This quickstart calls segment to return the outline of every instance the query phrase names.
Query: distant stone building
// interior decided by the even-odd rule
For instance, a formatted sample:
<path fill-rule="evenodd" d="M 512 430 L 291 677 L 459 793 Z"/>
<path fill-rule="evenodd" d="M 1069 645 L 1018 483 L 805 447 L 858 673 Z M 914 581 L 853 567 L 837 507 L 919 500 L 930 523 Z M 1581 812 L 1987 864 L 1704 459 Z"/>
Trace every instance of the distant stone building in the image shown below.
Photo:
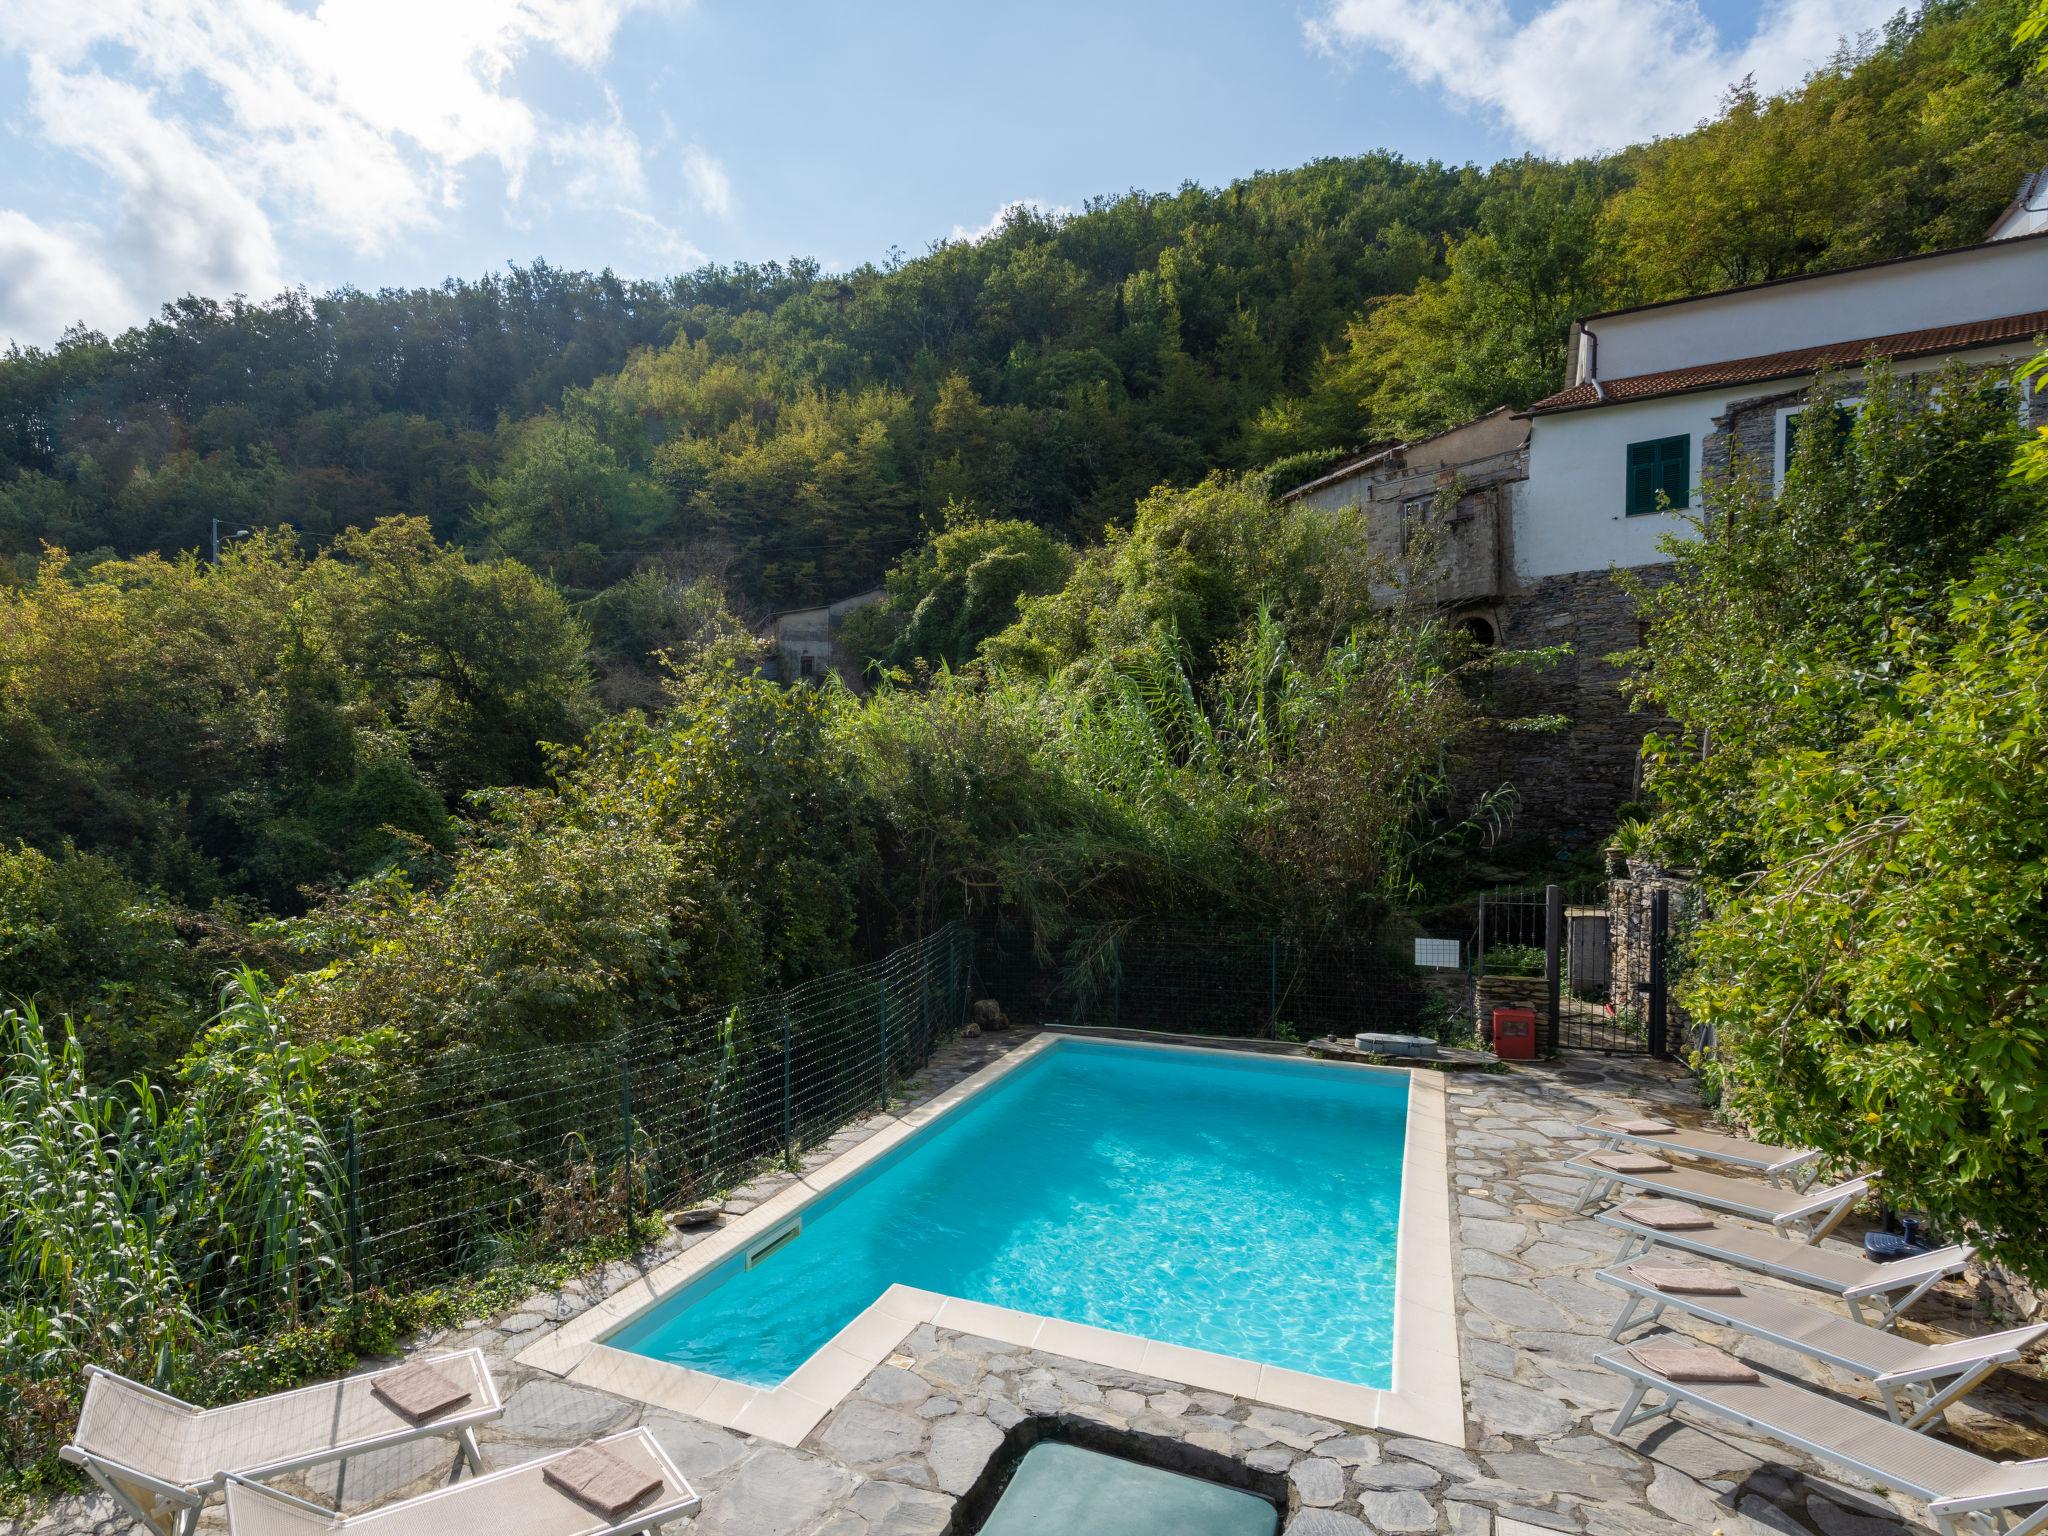
<path fill-rule="evenodd" d="M 765 674 L 787 684 L 822 682 L 827 674 L 836 672 L 849 686 L 864 686 L 855 664 L 839 649 L 835 639 L 846 616 L 881 600 L 886 592 L 878 587 L 823 605 L 779 611 L 765 620 L 760 633 L 773 646 Z"/>
<path fill-rule="evenodd" d="M 1573 654 L 1560 665 L 1519 680 L 1501 700 L 1507 712 L 1564 716 L 1564 733 L 1491 742 L 1472 766 L 1476 775 L 1507 777 L 1520 791 L 1519 829 L 1562 841 L 1604 834 L 1638 786 L 1643 720 L 1629 715 L 1610 656 L 1639 642 L 1635 608 L 1612 576 L 1623 569 L 1652 584 L 1670 567 L 1661 541 L 1690 529 L 1683 514 L 1702 505 L 1738 454 L 1781 478 L 1812 378 L 1825 369 L 1849 381 L 1870 357 L 1887 357 L 1902 373 L 1934 369 L 1958 359 L 1972 366 L 2007 368 L 2034 353 L 2048 327 L 2048 172 L 2029 181 L 1982 244 L 1591 316 L 1572 327 L 1568 387 L 1514 415 L 1501 410 L 1431 438 L 1370 454 L 1283 497 L 1326 508 L 1367 507 L 1369 544 L 1406 574 L 1406 596 L 1431 603 L 1481 640 L 1522 648 L 1570 644 Z M 2036 390 L 2024 402 L 2029 422 L 2048 422 L 2048 397 Z M 1407 551 L 1424 549 L 1427 568 L 1417 570 Z"/>

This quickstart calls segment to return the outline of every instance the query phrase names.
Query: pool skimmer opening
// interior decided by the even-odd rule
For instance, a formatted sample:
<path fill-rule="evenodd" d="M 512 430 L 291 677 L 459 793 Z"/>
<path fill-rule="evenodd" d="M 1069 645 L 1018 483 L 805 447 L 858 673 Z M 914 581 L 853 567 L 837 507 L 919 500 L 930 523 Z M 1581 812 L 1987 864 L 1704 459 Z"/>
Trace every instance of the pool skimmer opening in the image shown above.
<path fill-rule="evenodd" d="M 800 1214 L 746 1253 L 745 1268 L 750 1270 L 797 1239 L 802 1234 L 803 1222 Z"/>

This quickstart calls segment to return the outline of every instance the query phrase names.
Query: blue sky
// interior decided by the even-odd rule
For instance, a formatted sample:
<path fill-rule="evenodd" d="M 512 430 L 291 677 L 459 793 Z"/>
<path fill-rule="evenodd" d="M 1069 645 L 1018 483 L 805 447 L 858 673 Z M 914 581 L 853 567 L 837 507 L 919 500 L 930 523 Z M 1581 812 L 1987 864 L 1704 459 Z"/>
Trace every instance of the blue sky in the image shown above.
<path fill-rule="evenodd" d="M 73 320 L 116 329 L 182 292 L 267 294 L 286 284 L 422 284 L 533 258 L 651 277 L 700 263 L 811 254 L 835 269 L 982 230 L 1013 199 L 1071 208 L 1094 194 L 1207 182 L 1378 147 L 1451 161 L 1587 152 L 1690 126 L 1743 73 L 1782 87 L 1890 11 L 1885 0 L 1312 0 L 1300 5 L 1040 0 L 1028 7 L 902 0 L 95 0 L 90 8 L 0 0 L 0 337 L 44 345 Z"/>

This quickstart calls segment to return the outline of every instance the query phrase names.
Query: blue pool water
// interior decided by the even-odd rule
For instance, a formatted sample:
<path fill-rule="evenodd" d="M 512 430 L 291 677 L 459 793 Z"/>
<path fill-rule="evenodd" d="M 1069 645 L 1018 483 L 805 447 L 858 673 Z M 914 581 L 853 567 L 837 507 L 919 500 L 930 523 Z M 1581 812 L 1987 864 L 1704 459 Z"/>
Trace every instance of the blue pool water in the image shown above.
<path fill-rule="evenodd" d="M 802 1234 L 747 1268 L 742 1254 L 613 1334 L 613 1346 L 758 1386 L 775 1386 L 894 1282 L 1376 1387 L 1390 1385 L 1397 1228 L 1405 1130 L 1407 1076 L 1297 1061 L 1066 1039 L 1010 1074 L 804 1210 Z"/>

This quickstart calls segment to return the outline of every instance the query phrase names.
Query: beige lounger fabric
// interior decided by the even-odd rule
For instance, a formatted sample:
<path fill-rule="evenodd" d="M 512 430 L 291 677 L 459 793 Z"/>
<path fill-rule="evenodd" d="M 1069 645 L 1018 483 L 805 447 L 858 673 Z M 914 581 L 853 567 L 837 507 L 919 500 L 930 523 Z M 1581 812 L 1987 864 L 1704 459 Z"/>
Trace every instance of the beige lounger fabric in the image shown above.
<path fill-rule="evenodd" d="M 1711 1230 L 1716 1224 L 1713 1218 L 1695 1207 L 1674 1201 L 1648 1198 L 1630 1202 L 1618 1208 L 1618 1215 L 1659 1231 L 1688 1231 Z"/>
<path fill-rule="evenodd" d="M 255 1470 L 285 1462 L 314 1459 L 387 1436 L 412 1437 L 435 1426 L 413 1424 L 372 1391 L 384 1373 L 357 1376 L 211 1410 L 166 1403 L 111 1375 L 94 1373 L 73 1442 L 90 1453 L 189 1488 L 213 1485 L 226 1472 Z M 463 1388 L 473 1408 L 494 1400 L 481 1354 L 467 1352 L 435 1360 L 434 1367 Z"/>
<path fill-rule="evenodd" d="M 1675 1383 L 1700 1384 L 1753 1382 L 1760 1379 L 1759 1373 L 1734 1357 L 1710 1347 L 1678 1343 L 1659 1343 L 1634 1346 L 1628 1351 L 1641 1367 Z"/>
<path fill-rule="evenodd" d="M 1601 1178 L 1637 1183 L 1650 1193 L 1727 1208 L 1763 1219 L 1787 1220 L 1826 1213 L 1831 1203 L 1858 1195 L 1869 1186 L 1866 1179 L 1850 1180 L 1828 1188 L 1800 1192 L 1756 1180 L 1688 1168 L 1635 1172 L 1600 1165 L 1596 1156 L 1590 1155 L 1569 1168 Z"/>
<path fill-rule="evenodd" d="M 1670 1122 L 1654 1119 L 1642 1118 L 1638 1119 L 1619 1119 L 1600 1122 L 1600 1128 L 1629 1135 L 1644 1136 L 1659 1136 L 1675 1133 L 1678 1128 Z"/>
<path fill-rule="evenodd" d="M 1711 1270 L 1687 1266 L 1666 1266 L 1638 1263 L 1627 1267 L 1624 1272 L 1662 1292 L 1678 1295 L 1710 1297 L 1736 1297 L 1744 1294 L 1741 1285 L 1731 1278 Z"/>
<path fill-rule="evenodd" d="M 1590 1122 L 1580 1128 L 1588 1133 L 1633 1137 L 1655 1137 L 1660 1144 L 1709 1160 L 1720 1160 L 1747 1165 L 1791 1165 L 1812 1159 L 1811 1149 L 1763 1143 L 1715 1132 L 1680 1128 L 1658 1120 L 1616 1120 Z M 1658 1126 L 1662 1129 L 1642 1129 L 1647 1126 Z"/>
<path fill-rule="evenodd" d="M 1621 1152 L 1588 1154 L 1587 1161 L 1616 1172 L 1646 1174 L 1672 1171 L 1673 1165 L 1659 1158 L 1645 1154 Z"/>
<path fill-rule="evenodd" d="M 345 1518 L 311 1512 L 260 1489 L 233 1482 L 227 1493 L 231 1536 L 319 1536 L 344 1532 L 351 1536 L 589 1536 L 669 1510 L 667 1520 L 678 1517 L 696 1502 L 689 1485 L 662 1456 L 650 1433 L 643 1427 L 597 1442 L 640 1476 L 660 1480 L 660 1492 L 614 1522 L 547 1483 L 546 1468 L 561 1457 L 546 1458 L 449 1486 L 429 1494 Z"/>
<path fill-rule="evenodd" d="M 1925 1498 L 1948 1498 L 1998 1480 L 2010 1470 L 1975 1453 L 1899 1426 L 1868 1410 L 1771 1378 L 1749 1384 L 1686 1384 L 1686 1393 L 1818 1447 L 1826 1447 L 1861 1464 L 1883 1468 L 1890 1484 Z M 2007 1486 L 2023 1489 L 2042 1480 L 2043 1470 L 2036 1466 L 2029 1480 L 2011 1480 Z M 1639 1348 L 1617 1353 L 1639 1355 Z"/>

